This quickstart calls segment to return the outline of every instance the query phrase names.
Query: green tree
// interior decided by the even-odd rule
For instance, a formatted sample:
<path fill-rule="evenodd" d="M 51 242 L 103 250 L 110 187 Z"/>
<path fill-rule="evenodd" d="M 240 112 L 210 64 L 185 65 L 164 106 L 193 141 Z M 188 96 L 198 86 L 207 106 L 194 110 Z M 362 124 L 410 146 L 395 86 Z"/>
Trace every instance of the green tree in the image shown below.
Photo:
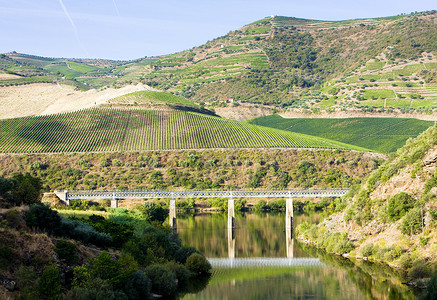
<path fill-rule="evenodd" d="M 25 175 L 21 174 L 14 175 L 13 178 L 17 183 L 15 188 L 12 192 L 12 196 L 16 205 L 29 205 L 39 203 L 41 194 L 42 186 L 42 180 L 36 177 L 32 177 L 30 174 L 26 173 Z"/>
<path fill-rule="evenodd" d="M 390 198 L 388 205 L 387 212 L 391 220 L 398 220 L 404 216 L 410 209 L 414 207 L 414 198 L 407 193 L 403 192 L 401 192 Z"/>
<path fill-rule="evenodd" d="M 61 294 L 61 278 L 59 270 L 56 265 L 49 265 L 43 272 L 39 281 L 38 286 L 38 290 L 41 295 L 49 299 L 58 299 Z"/>

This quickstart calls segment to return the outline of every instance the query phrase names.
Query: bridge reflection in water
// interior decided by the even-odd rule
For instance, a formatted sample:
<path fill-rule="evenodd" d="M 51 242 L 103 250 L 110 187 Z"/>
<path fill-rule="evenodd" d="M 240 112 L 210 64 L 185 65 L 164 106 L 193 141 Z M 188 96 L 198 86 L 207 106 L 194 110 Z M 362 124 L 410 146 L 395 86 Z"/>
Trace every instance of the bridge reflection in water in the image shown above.
<path fill-rule="evenodd" d="M 170 199 L 169 212 L 169 224 L 172 229 L 177 230 L 176 210 L 177 210 L 176 199 L 199 198 L 228 198 L 228 259 L 223 259 L 211 258 L 210 260 L 213 265 L 232 265 L 236 266 L 245 265 L 249 266 L 260 265 L 282 266 L 315 265 L 322 265 L 317 259 L 299 258 L 294 259 L 293 251 L 294 245 L 293 236 L 293 198 L 310 197 L 316 198 L 321 197 L 340 197 L 347 193 L 348 189 L 324 189 L 316 190 L 310 189 L 290 190 L 223 190 L 171 191 L 61 191 L 63 192 L 55 191 L 55 194 L 69 206 L 70 200 L 77 199 L 111 199 L 111 207 L 118 208 L 118 201 L 122 199 Z M 235 212 L 234 210 L 235 198 L 286 198 L 286 218 L 285 225 L 287 254 L 287 258 L 235 258 Z"/>
<path fill-rule="evenodd" d="M 264 258 L 208 258 L 208 260 L 211 264 L 213 268 L 228 268 L 251 267 L 277 267 L 310 266 L 323 266 L 325 265 L 317 258 Z"/>

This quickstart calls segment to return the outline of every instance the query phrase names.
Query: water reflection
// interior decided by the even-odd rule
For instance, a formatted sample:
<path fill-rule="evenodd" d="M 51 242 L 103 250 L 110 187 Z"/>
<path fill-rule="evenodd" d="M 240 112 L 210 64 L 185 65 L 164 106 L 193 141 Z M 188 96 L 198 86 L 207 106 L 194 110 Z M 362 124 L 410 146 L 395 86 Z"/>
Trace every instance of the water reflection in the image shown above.
<path fill-rule="evenodd" d="M 206 288 L 197 294 L 186 295 L 183 299 L 357 299 L 416 299 L 413 291 L 400 283 L 403 282 L 392 269 L 362 261 L 355 264 L 349 260 L 327 254 L 301 244 L 294 240 L 290 231 L 286 231 L 285 214 L 258 214 L 248 213 L 241 215 L 235 215 L 234 229 L 228 227 L 228 218 L 226 214 L 178 215 L 178 232 L 184 244 L 191 245 L 199 249 L 216 264 L 211 280 Z M 315 223 L 320 222 L 320 215 L 315 214 L 305 215 L 294 214 L 294 227 L 304 221 Z M 297 262 L 302 258 L 319 263 L 310 266 Z M 286 264 L 294 261 L 294 264 Z"/>

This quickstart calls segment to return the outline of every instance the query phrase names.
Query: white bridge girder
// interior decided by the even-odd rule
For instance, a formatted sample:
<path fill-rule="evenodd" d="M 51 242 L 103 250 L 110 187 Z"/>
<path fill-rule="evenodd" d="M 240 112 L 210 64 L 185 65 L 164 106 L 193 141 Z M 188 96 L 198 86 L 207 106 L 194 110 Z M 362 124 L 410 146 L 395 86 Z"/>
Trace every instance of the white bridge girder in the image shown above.
<path fill-rule="evenodd" d="M 76 191 L 66 192 L 67 200 L 84 199 L 175 199 L 198 198 L 282 198 L 321 197 L 340 197 L 346 194 L 348 190 L 346 189 L 332 189 L 308 190 L 305 189 L 301 190 L 228 190 L 224 191 L 216 190 L 179 191 Z"/>

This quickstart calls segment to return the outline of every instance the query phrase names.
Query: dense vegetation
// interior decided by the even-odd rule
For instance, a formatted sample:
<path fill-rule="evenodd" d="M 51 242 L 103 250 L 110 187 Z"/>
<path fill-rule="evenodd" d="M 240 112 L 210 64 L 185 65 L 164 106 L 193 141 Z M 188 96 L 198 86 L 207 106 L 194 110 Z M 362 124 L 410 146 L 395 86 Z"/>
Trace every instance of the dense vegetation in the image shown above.
<path fill-rule="evenodd" d="M 435 156 L 437 141 L 437 126 L 433 126 L 414 139 L 410 140 L 369 176 L 361 186 L 353 187 L 343 200 L 349 204 L 339 213 L 328 218 L 319 226 L 305 224 L 299 225 L 300 238 L 324 248 L 329 252 L 346 253 L 351 256 L 365 257 L 371 260 L 381 261 L 404 270 L 410 280 L 429 277 L 431 273 L 435 268 L 435 252 L 437 215 L 436 204 L 436 190 L 437 182 Z M 424 284 L 419 281 L 417 284 Z"/>
<path fill-rule="evenodd" d="M 248 122 L 257 125 L 275 128 L 300 133 L 326 138 L 370 149 L 377 152 L 386 153 L 393 152 L 405 144 L 408 139 L 416 137 L 422 132 L 435 123 L 433 122 L 414 119 L 394 118 L 358 118 L 336 119 L 321 119 L 317 118 L 307 119 L 285 119 L 278 115 L 272 115 L 251 120 Z"/>
<path fill-rule="evenodd" d="M 114 153 L 10 155 L 0 155 L 0 176 L 10 176 L 18 172 L 28 172 L 41 178 L 45 191 L 72 189 L 98 190 L 149 189 L 182 188 L 187 189 L 259 188 L 348 187 L 359 182 L 380 163 L 380 159 L 375 158 L 364 153 L 334 150 L 277 150 L 179 151 L 167 151 L 136 153 Z"/>
<path fill-rule="evenodd" d="M 153 294 L 162 296 L 166 299 L 173 299 L 186 293 L 195 292 L 204 287 L 208 280 L 211 267 L 205 257 L 192 247 L 182 246 L 177 234 L 161 225 L 169 212 L 157 206 L 141 206 L 129 211 L 121 209 L 115 210 L 106 218 L 94 215 L 85 220 L 66 218 L 39 202 L 30 206 L 2 210 L 0 217 L 0 274 L 3 284 L 10 293 L 0 290 L 0 297 L 14 297 L 21 299 L 104 299 L 151 299 Z M 6 188 L 0 199 L 9 194 L 14 195 L 15 187 Z M 28 175 L 23 177 L 34 178 Z"/>
<path fill-rule="evenodd" d="M 51 115 L 0 120 L 0 152 L 16 153 L 43 152 L 60 152 L 131 151 L 216 148 L 329 148 L 365 150 L 365 149 L 320 138 L 237 122 L 207 115 L 186 111 L 165 109 L 147 110 L 131 108 L 92 108 L 69 113 Z"/>

